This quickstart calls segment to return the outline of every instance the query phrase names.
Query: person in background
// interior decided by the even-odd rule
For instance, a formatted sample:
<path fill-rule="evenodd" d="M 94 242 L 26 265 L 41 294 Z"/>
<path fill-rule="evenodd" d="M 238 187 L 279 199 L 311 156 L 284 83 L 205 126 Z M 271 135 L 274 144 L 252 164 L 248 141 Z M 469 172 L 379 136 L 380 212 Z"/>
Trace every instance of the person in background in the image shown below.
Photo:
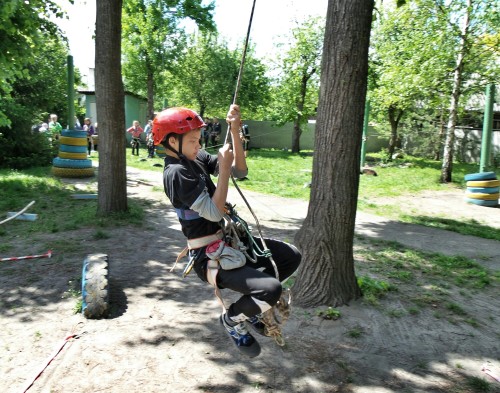
<path fill-rule="evenodd" d="M 91 118 L 85 118 L 84 120 L 84 124 L 83 128 L 87 133 L 88 156 L 90 156 L 93 148 L 93 144 L 92 135 L 94 135 L 95 131 L 90 119 Z"/>
<path fill-rule="evenodd" d="M 144 129 L 144 131 L 146 142 L 147 142 L 149 134 L 152 132 L 152 120 L 148 120 L 146 125 Z"/>
<path fill-rule="evenodd" d="M 154 158 L 154 154 L 155 150 L 153 133 L 151 132 L 147 135 L 146 140 L 147 147 L 148 153 L 148 158 Z"/>
<path fill-rule="evenodd" d="M 83 127 L 82 127 L 80 122 L 77 116 L 75 116 L 75 119 L 74 130 L 83 130 Z"/>
<path fill-rule="evenodd" d="M 219 140 L 221 132 L 221 126 L 219 122 L 218 118 L 214 118 L 213 121 L 212 129 L 210 134 L 211 138 L 211 145 L 212 147 L 216 146 Z"/>
<path fill-rule="evenodd" d="M 127 129 L 127 132 L 132 134 L 131 144 L 132 148 L 132 155 L 134 155 L 134 151 L 136 150 L 137 152 L 137 156 L 139 156 L 140 138 L 140 137 L 143 132 L 144 131 L 140 125 L 139 121 L 135 120 L 134 119 L 132 126 Z"/>
<path fill-rule="evenodd" d="M 48 129 L 49 132 L 51 137 L 56 140 L 59 139 L 59 136 L 62 130 L 62 126 L 61 125 L 58 121 L 58 116 L 55 114 L 51 114 L 49 118 Z"/>
<path fill-rule="evenodd" d="M 209 119 L 207 123 L 206 122 L 204 137 L 204 147 L 205 149 L 208 148 L 208 145 L 212 130 L 213 126 L 212 120 Z"/>
<path fill-rule="evenodd" d="M 247 157 L 249 148 L 250 138 L 249 128 L 247 124 L 243 124 L 240 129 L 240 138 L 242 142 L 245 157 Z"/>

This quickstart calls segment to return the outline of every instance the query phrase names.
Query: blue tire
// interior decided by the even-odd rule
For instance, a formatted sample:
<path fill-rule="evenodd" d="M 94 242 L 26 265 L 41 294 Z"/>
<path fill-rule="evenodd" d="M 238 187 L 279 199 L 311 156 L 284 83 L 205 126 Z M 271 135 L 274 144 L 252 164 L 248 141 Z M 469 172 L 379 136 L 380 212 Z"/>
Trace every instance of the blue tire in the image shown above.
<path fill-rule="evenodd" d="M 70 159 L 66 159 L 57 157 L 53 159 L 53 166 L 57 167 L 66 168 L 91 168 L 92 166 L 92 162 L 90 159 L 78 160 Z"/>
<path fill-rule="evenodd" d="M 86 131 L 70 130 L 62 130 L 61 135 L 65 137 L 84 138 L 88 137 L 87 136 L 87 132 Z"/>
<path fill-rule="evenodd" d="M 488 180 L 496 180 L 497 178 L 495 172 L 482 172 L 478 173 L 468 174 L 464 176 L 465 181 L 469 181 Z"/>
<path fill-rule="evenodd" d="M 472 193 L 481 193 L 492 194 L 499 193 L 500 191 L 500 187 L 467 187 L 467 192 Z"/>
<path fill-rule="evenodd" d="M 498 200 L 487 200 L 475 199 L 467 198 L 464 200 L 468 203 L 474 204 L 476 205 L 490 207 L 494 207 L 498 206 Z"/>
<path fill-rule="evenodd" d="M 78 153 L 83 153 L 87 152 L 87 146 L 77 146 L 62 144 L 59 146 L 59 150 L 63 152 Z"/>
<path fill-rule="evenodd" d="M 109 271 L 108 256 L 105 254 L 93 254 L 87 256 L 83 263 L 82 278 L 82 313 L 86 318 L 95 319 L 106 317 L 109 312 Z"/>

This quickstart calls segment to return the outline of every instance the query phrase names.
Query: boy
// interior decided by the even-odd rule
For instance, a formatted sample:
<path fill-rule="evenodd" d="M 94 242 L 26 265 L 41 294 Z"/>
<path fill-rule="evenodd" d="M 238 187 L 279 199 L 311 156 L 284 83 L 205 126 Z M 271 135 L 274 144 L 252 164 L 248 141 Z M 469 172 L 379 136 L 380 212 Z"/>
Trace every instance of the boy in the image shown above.
<path fill-rule="evenodd" d="M 227 144 L 220 148 L 218 155 L 209 155 L 200 145 L 201 128 L 206 125 L 197 113 L 187 108 L 169 108 L 158 114 L 153 123 L 153 132 L 155 144 L 161 143 L 167 152 L 164 171 L 164 190 L 176 210 L 184 235 L 188 238 L 189 254 L 198 277 L 205 282 L 212 281 L 220 288 L 227 288 L 243 294 L 220 317 L 220 322 L 240 351 L 251 358 L 260 355 L 260 345 L 247 329 L 247 325 L 262 334 L 264 326 L 259 316 L 274 306 L 279 299 L 282 291 L 281 283 L 274 275 L 274 269 L 270 259 L 264 256 L 258 256 L 255 262 L 246 261 L 244 254 L 224 244 L 226 237 L 222 230 L 230 174 L 238 178 L 245 177 L 248 171 L 242 145 L 239 136 L 239 129 L 241 124 L 240 111 L 238 105 L 231 105 L 226 120 L 230 126 L 232 145 Z M 265 239 L 266 244 L 271 252 L 276 263 L 280 279 L 284 281 L 295 271 L 300 263 L 301 256 L 297 248 L 283 242 L 271 239 Z M 222 259 L 209 258 L 206 254 L 218 249 L 227 251 L 229 262 L 242 263 L 229 270 L 222 264 Z M 210 175 L 218 174 L 217 186 L 212 182 Z M 263 249 L 261 239 L 253 239 Z M 213 263 L 218 262 L 215 268 Z"/>

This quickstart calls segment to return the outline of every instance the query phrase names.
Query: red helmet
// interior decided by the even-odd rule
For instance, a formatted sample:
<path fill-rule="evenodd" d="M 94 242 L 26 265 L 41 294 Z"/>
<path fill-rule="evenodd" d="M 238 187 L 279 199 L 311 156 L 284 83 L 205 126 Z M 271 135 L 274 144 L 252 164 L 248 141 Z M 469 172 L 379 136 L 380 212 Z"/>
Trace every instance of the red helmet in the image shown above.
<path fill-rule="evenodd" d="M 194 111 L 186 108 L 178 107 L 174 107 L 161 111 L 155 118 L 153 122 L 153 134 L 154 144 L 157 145 L 161 143 L 165 136 L 171 133 L 180 134 L 184 134 L 192 130 L 200 128 L 206 125 L 201 117 Z"/>

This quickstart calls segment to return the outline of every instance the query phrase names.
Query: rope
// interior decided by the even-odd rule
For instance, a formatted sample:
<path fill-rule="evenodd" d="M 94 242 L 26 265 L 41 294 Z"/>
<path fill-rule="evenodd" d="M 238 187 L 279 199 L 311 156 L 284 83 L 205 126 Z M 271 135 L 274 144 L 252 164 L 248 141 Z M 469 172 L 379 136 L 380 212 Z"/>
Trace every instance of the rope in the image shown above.
<path fill-rule="evenodd" d="M 0 225 L 5 223 L 21 215 L 30 207 L 35 203 L 35 201 L 31 201 L 25 208 L 18 212 L 14 215 L 0 222 Z"/>
<path fill-rule="evenodd" d="M 25 387 L 22 391 L 23 393 L 27 392 L 34 383 L 54 359 L 62 350 L 67 343 L 73 339 L 77 339 L 87 332 L 83 332 L 78 334 L 75 333 L 76 327 L 84 323 L 80 322 L 73 327 L 71 331 L 64 339 L 59 345 L 57 345 L 53 352 L 47 359 L 44 364 L 39 370 L 33 379 L 29 380 Z"/>
<path fill-rule="evenodd" d="M 236 104 L 240 87 L 247 50 L 251 27 L 253 19 L 254 12 L 256 0 L 254 0 L 253 3 L 250 17 L 246 36 L 242 58 L 240 65 L 237 82 L 233 99 L 233 104 Z M 243 199 L 245 203 L 255 220 L 257 227 L 258 232 L 263 245 L 265 250 L 268 250 L 267 246 L 263 237 L 261 229 L 260 224 L 253 210 L 237 184 L 233 176 L 231 174 L 231 178 L 236 189 Z M 275 273 L 276 278 L 279 280 L 279 275 L 277 267 L 270 252 L 268 256 L 273 266 Z M 225 138 L 225 142 L 224 144 L 228 143 L 228 139 L 230 134 L 230 124 L 228 127 Z"/>

